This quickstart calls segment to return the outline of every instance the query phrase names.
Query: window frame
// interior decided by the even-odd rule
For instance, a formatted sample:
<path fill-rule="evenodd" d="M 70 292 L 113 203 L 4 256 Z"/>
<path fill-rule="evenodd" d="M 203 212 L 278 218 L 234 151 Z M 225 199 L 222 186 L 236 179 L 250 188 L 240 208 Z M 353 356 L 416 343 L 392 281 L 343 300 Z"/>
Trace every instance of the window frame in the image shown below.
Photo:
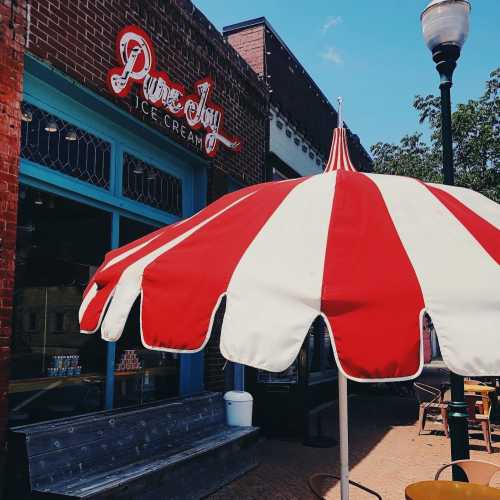
<path fill-rule="evenodd" d="M 207 168 L 208 161 L 178 144 L 170 138 L 144 123 L 103 97 L 91 91 L 62 73 L 40 61 L 30 54 L 26 54 L 24 79 L 23 100 L 57 117 L 110 143 L 110 176 L 108 189 L 94 185 L 20 157 L 19 174 L 19 183 L 106 211 L 111 214 L 110 250 L 119 246 L 120 234 L 120 217 L 125 217 L 157 227 L 173 223 L 190 216 L 206 205 Z M 182 214 L 177 216 L 123 196 L 122 191 L 123 157 L 125 151 L 163 171 L 180 179 L 182 183 Z M 180 394 L 195 393 L 203 382 L 203 353 L 181 355 L 179 389 Z M 110 342 L 107 346 L 105 409 L 113 408 L 115 378 L 114 373 L 116 345 Z"/>

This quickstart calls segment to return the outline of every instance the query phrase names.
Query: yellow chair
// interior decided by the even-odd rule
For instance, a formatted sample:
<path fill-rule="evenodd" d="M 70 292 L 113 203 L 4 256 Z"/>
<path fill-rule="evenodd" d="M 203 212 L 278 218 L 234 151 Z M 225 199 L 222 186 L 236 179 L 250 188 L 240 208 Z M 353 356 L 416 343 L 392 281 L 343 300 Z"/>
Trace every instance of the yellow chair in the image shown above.
<path fill-rule="evenodd" d="M 485 405 L 482 397 L 472 394 L 465 394 L 467 405 L 468 420 L 469 424 L 479 424 L 481 428 L 487 451 L 490 455 L 493 451 L 491 440 L 491 430 L 490 423 L 491 407 L 489 404 L 485 412 Z"/>

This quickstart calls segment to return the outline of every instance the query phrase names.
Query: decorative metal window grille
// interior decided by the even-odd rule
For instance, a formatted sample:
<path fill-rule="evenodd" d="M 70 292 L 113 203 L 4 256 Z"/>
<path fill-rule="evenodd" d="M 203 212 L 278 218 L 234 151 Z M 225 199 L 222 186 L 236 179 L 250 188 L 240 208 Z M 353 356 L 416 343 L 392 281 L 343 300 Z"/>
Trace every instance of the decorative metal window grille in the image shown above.
<path fill-rule="evenodd" d="M 110 171 L 111 144 L 29 103 L 22 103 L 21 152 L 21 157 L 62 173 L 97 186 L 109 189 Z"/>
<path fill-rule="evenodd" d="M 123 177 L 122 192 L 123 196 L 178 216 L 182 215 L 182 180 L 155 167 L 128 153 L 124 153 L 123 166 Z"/>

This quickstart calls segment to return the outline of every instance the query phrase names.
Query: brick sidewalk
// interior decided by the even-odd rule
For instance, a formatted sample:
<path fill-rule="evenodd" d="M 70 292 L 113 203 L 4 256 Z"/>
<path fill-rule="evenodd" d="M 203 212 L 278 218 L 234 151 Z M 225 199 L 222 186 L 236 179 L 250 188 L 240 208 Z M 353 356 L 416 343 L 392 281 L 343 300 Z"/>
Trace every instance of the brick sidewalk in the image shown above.
<path fill-rule="evenodd" d="M 350 397 L 349 405 L 350 417 L 349 425 L 350 443 L 351 479 L 367 486 L 381 494 L 384 500 L 403 499 L 405 486 L 413 482 L 432 479 L 437 469 L 450 460 L 449 442 L 441 431 L 442 427 L 437 423 L 427 424 L 430 432 L 418 437 L 416 432 L 417 406 L 415 399 L 377 395 L 357 395 Z M 261 462 L 259 467 L 209 497 L 210 500 L 297 500 L 315 500 L 307 485 L 308 475 L 317 472 L 327 472 L 338 475 L 338 447 L 327 449 L 306 448 L 298 441 L 263 440 L 261 448 Z M 494 454 L 486 454 L 480 431 L 471 431 L 471 457 L 494 462 L 500 464 L 500 433 L 498 429 L 493 432 Z M 325 499 L 340 499 L 339 484 L 331 483 L 326 488 Z M 327 413 L 327 430 L 336 435 L 337 418 L 335 409 Z M 374 497 L 351 487 L 351 500 L 368 500 Z M 500 488 L 500 476 L 495 483 Z"/>

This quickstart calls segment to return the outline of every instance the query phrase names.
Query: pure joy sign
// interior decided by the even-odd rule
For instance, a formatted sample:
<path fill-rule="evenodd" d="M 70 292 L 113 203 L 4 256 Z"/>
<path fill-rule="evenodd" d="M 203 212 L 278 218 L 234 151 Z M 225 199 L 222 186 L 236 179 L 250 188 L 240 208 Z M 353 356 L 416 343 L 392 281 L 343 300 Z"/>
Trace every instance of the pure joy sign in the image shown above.
<path fill-rule="evenodd" d="M 156 56 L 152 42 L 148 35 L 140 28 L 133 25 L 125 26 L 119 33 L 116 42 L 116 56 L 120 65 L 108 71 L 107 82 L 109 89 L 112 93 L 121 97 L 127 97 L 134 85 L 139 85 L 141 95 L 144 100 L 141 107 L 144 112 L 145 104 L 151 105 L 151 111 L 156 108 L 165 111 L 165 117 L 170 116 L 185 119 L 189 127 L 194 131 L 206 131 L 203 140 L 203 148 L 208 157 L 214 157 L 217 153 L 220 144 L 234 151 L 239 151 L 241 146 L 240 140 L 225 133 L 223 129 L 224 111 L 221 107 L 211 101 L 210 97 L 213 89 L 213 81 L 208 77 L 198 80 L 194 85 L 195 94 L 188 94 L 183 85 L 172 81 L 167 73 L 156 69 Z M 189 137 L 196 135 L 190 133 Z M 165 119 L 165 124 L 170 123 Z"/>

